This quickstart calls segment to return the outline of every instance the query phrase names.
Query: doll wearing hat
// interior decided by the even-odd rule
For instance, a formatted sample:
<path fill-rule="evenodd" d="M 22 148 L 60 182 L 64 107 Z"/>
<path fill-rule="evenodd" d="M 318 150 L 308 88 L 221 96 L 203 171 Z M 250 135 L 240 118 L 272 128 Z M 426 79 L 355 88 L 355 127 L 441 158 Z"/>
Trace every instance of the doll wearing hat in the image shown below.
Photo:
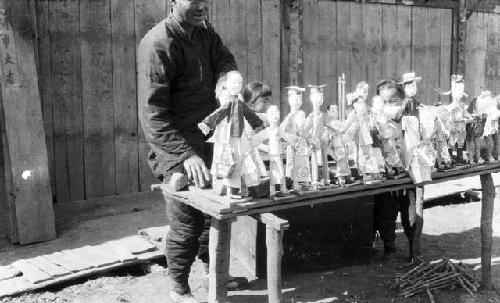
<path fill-rule="evenodd" d="M 293 183 L 293 188 L 296 190 L 300 190 L 300 183 L 309 184 L 311 181 L 309 159 L 309 150 L 305 134 L 304 135 L 305 113 L 301 110 L 302 102 L 302 93 L 306 90 L 303 88 L 295 86 L 291 86 L 286 88 L 288 89 L 288 101 L 290 108 L 290 112 L 281 123 L 280 128 L 282 132 L 291 138 L 286 150 L 286 163 L 285 176 L 292 179 Z"/>
<path fill-rule="evenodd" d="M 338 105 L 328 105 L 326 127 L 323 137 L 323 142 L 326 142 L 327 146 L 327 153 L 329 153 L 336 162 L 336 167 L 335 176 L 340 186 L 344 186 L 346 184 L 346 180 L 350 175 L 351 173 L 348 161 L 348 151 L 344 133 L 343 132 L 345 127 L 343 122 L 339 120 Z"/>

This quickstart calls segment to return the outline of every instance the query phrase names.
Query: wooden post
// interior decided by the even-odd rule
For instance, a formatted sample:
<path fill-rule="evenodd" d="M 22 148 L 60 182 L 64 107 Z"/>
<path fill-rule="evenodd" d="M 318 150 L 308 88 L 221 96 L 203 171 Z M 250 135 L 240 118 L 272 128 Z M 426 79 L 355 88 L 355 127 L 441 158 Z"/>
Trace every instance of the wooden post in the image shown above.
<path fill-rule="evenodd" d="M 283 254 L 283 244 L 282 246 L 283 231 L 278 230 L 268 225 L 266 227 L 266 236 L 267 258 L 267 277 L 268 297 L 269 303 L 282 303 L 281 273 L 281 261 Z"/>
<path fill-rule="evenodd" d="M 267 275 L 268 297 L 269 303 L 282 303 L 281 273 L 281 264 L 283 253 L 283 247 L 282 240 L 284 231 L 288 229 L 289 225 L 288 221 L 280 218 L 270 213 L 259 214 L 259 220 L 266 225 L 266 236 L 267 258 Z"/>
<path fill-rule="evenodd" d="M 412 230 L 411 235 L 408 240 L 409 240 L 409 248 L 410 252 L 409 257 L 412 262 L 416 255 L 417 257 L 422 255 L 420 243 L 423 226 L 423 211 L 424 191 L 423 187 L 418 187 L 409 191 L 410 205 L 408 210 L 409 214 L 409 219 Z"/>
<path fill-rule="evenodd" d="M 482 285 L 485 289 L 489 289 L 492 287 L 491 282 L 491 262 L 492 240 L 492 225 L 494 205 L 495 191 L 492 175 L 489 173 L 487 174 L 480 175 L 482 190 L 481 228 L 481 255 L 482 277 Z"/>
<path fill-rule="evenodd" d="M 219 220 L 215 218 L 212 218 L 209 240 L 209 254 L 210 258 L 209 269 L 209 284 L 208 303 L 223 303 L 227 302 L 227 287 L 229 276 L 230 254 L 230 246 L 231 224 L 231 220 Z"/>

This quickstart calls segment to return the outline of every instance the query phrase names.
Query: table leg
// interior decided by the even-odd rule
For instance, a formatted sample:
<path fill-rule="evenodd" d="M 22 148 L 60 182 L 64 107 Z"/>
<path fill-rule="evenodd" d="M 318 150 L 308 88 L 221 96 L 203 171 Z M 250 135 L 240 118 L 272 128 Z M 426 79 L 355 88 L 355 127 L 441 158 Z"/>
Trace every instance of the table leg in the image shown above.
<path fill-rule="evenodd" d="M 492 241 L 492 225 L 494 205 L 495 191 L 492 175 L 488 173 L 489 174 L 480 175 L 480 179 L 482 188 L 482 199 L 481 220 L 481 224 L 480 228 L 481 232 L 481 255 L 482 277 L 482 286 L 487 289 L 491 289 L 491 263 Z"/>
<path fill-rule="evenodd" d="M 230 254 L 231 220 L 219 220 L 215 218 L 212 218 L 209 242 L 209 255 L 210 259 L 209 268 L 209 282 L 208 303 L 224 303 L 228 302 L 227 297 L 227 285 L 229 276 Z"/>
<path fill-rule="evenodd" d="M 270 226 L 266 226 L 266 235 L 267 257 L 267 279 L 268 295 L 269 303 L 282 303 L 281 275 L 281 264 L 283 253 L 283 246 L 282 242 L 283 234 L 284 230 L 278 230 Z"/>
<path fill-rule="evenodd" d="M 424 220 L 423 217 L 424 190 L 423 187 L 417 187 L 415 190 L 415 215 L 416 213 L 414 225 L 415 226 L 414 231 L 413 240 L 414 256 L 422 256 L 421 245 L 421 238 L 423 227 Z"/>

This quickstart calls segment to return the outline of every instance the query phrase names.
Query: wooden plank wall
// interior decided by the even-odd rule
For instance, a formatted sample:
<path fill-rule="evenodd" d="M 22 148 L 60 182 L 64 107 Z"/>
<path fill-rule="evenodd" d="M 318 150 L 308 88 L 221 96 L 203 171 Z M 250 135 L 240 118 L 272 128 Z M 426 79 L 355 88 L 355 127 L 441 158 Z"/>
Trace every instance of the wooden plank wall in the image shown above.
<path fill-rule="evenodd" d="M 449 89 L 449 78 L 451 66 L 452 14 L 451 9 L 444 9 L 381 4 L 315 0 L 303 1 L 301 40 L 297 48 L 302 49 L 303 77 L 301 85 L 314 84 L 328 84 L 325 93 L 325 105 L 337 103 L 337 77 L 345 72 L 346 78 L 346 88 L 348 92 L 353 90 L 357 82 L 364 80 L 371 84 L 370 95 L 375 94 L 375 85 L 379 80 L 388 78 L 399 79 L 403 73 L 412 70 L 424 78 L 420 86 L 420 100 L 426 104 L 432 104 L 439 99 L 433 88 L 439 87 Z M 310 106 L 305 100 L 304 107 L 309 112 Z"/>
<path fill-rule="evenodd" d="M 34 0 L 38 35 L 38 56 L 41 96 L 53 191 L 57 202 L 63 202 L 149 190 L 149 185 L 155 181 L 147 164 L 148 147 L 137 119 L 135 62 L 137 44 L 147 31 L 166 16 L 170 0 Z M 383 78 L 400 78 L 401 74 L 414 68 L 425 79 L 421 91 L 423 103 L 429 103 L 438 97 L 432 92 L 434 87 L 449 88 L 451 52 L 452 13 L 450 9 L 426 8 L 398 5 L 321 0 L 209 0 L 209 19 L 235 56 L 246 82 L 262 79 L 273 91 L 274 103 L 280 106 L 282 113 L 288 112 L 284 87 L 291 84 L 305 85 L 316 83 L 328 84 L 325 93 L 325 105 L 335 103 L 337 98 L 336 79 L 342 72 L 346 74 L 348 91 L 352 90 L 357 81 L 366 80 L 372 84 Z M 306 112 L 310 112 L 310 106 L 305 97 L 304 106 Z"/>
<path fill-rule="evenodd" d="M 465 68 L 466 90 L 471 97 L 478 96 L 482 89 L 486 89 L 490 90 L 495 94 L 500 94 L 500 15 L 491 13 L 473 13 L 467 23 L 465 61 L 466 59 Z"/>

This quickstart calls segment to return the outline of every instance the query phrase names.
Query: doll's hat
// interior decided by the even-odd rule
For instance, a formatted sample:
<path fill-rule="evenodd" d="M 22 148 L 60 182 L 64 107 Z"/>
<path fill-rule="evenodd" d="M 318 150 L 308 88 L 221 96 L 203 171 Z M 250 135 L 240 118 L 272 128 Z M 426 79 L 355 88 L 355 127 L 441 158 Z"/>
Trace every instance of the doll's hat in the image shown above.
<path fill-rule="evenodd" d="M 308 88 L 309 86 L 311 92 L 314 92 L 323 93 L 323 88 L 327 86 L 328 85 L 322 84 L 324 85 L 308 85 Z"/>
<path fill-rule="evenodd" d="M 289 86 L 284 88 L 288 89 L 289 91 L 293 91 L 297 93 L 301 93 L 305 91 L 305 88 L 303 88 L 296 86 Z"/>
<path fill-rule="evenodd" d="M 403 74 L 402 79 L 402 81 L 398 83 L 398 84 L 402 85 L 413 82 L 417 82 L 422 80 L 422 77 L 417 77 L 415 73 L 413 72 L 409 72 L 411 73 L 407 73 Z"/>

